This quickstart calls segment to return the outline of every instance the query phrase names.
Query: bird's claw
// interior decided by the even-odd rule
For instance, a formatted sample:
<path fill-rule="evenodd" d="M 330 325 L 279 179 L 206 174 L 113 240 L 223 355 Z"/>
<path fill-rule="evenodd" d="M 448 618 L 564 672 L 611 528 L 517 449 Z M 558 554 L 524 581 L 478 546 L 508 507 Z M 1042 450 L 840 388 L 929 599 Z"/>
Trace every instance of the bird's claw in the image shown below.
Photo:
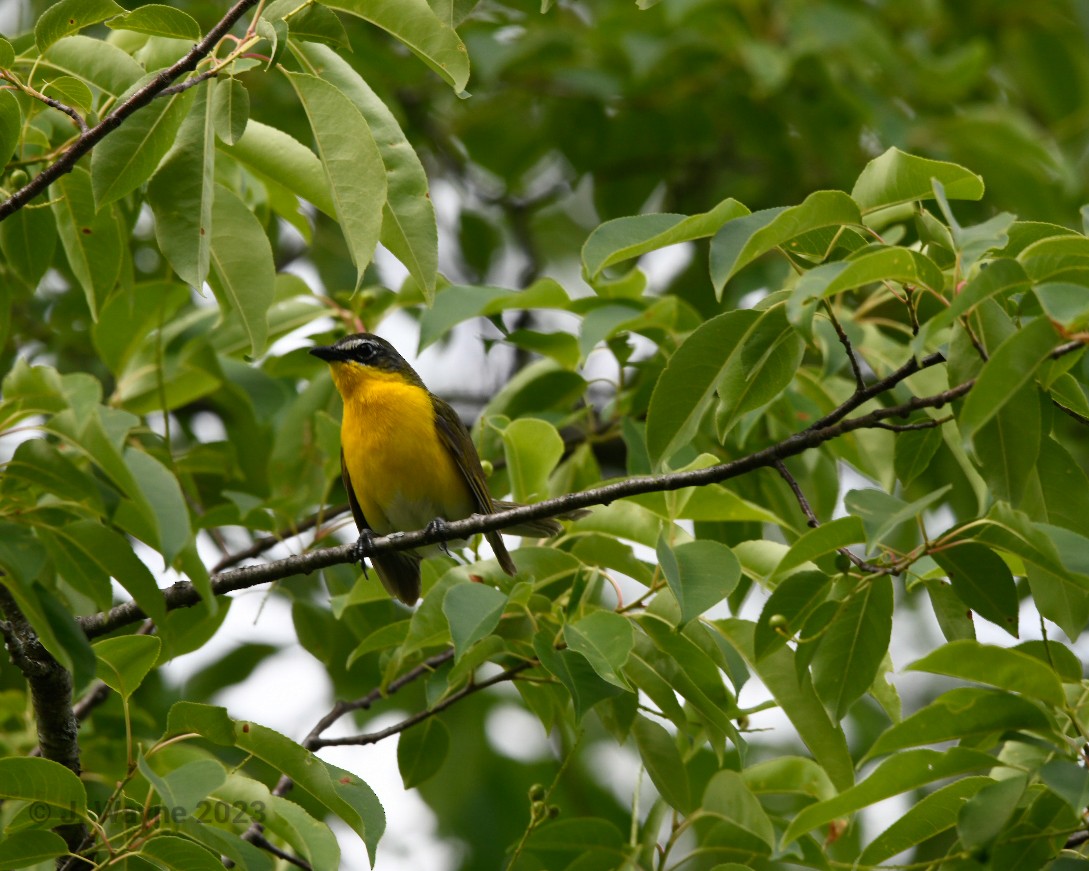
<path fill-rule="evenodd" d="M 425 532 L 429 533 L 441 533 L 445 530 L 447 525 L 445 520 L 441 517 L 436 517 L 425 526 Z M 445 541 L 441 541 L 436 543 L 441 552 L 447 556 L 452 556 Z"/>
<path fill-rule="evenodd" d="M 352 546 L 351 556 L 354 561 L 360 564 L 364 577 L 369 580 L 369 577 L 366 564 L 366 557 L 371 549 L 375 537 L 373 532 L 369 529 L 363 529 L 360 533 L 358 539 Z"/>

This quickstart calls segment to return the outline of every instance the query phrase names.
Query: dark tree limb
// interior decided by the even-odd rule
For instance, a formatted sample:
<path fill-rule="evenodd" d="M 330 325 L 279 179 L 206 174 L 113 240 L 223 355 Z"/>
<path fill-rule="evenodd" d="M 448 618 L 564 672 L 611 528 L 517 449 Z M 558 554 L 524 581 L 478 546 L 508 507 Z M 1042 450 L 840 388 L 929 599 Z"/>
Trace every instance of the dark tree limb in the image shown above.
<path fill-rule="evenodd" d="M 72 708 L 72 676 L 44 647 L 7 587 L 0 583 L 0 627 L 10 658 L 23 675 L 30 690 L 42 756 L 66 767 L 78 776 L 81 772 L 78 739 L 78 722 Z M 76 852 L 83 843 L 87 831 L 81 822 L 57 827 L 57 831 L 65 841 L 70 851 Z"/>
<path fill-rule="evenodd" d="M 162 70 L 152 79 L 119 104 L 94 127 L 81 134 L 61 156 L 0 205 L 0 222 L 16 212 L 45 190 L 56 180 L 73 169 L 78 161 L 105 137 L 119 127 L 128 117 L 160 95 L 179 77 L 194 70 L 199 62 L 214 50 L 218 43 L 247 11 L 257 4 L 258 0 L 238 0 L 220 21 L 185 55 L 170 67 Z"/>

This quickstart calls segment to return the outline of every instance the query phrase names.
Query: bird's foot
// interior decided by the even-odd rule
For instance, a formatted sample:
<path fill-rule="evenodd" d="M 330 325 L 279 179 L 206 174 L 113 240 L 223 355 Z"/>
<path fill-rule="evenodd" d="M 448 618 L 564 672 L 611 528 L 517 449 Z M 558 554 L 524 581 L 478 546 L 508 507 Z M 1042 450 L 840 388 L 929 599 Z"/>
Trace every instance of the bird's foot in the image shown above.
<path fill-rule="evenodd" d="M 352 546 L 351 556 L 354 561 L 359 563 L 365 578 L 369 579 L 366 563 L 366 557 L 369 553 L 372 547 L 375 536 L 372 530 L 365 529 L 361 531 L 357 540 Z"/>
<path fill-rule="evenodd" d="M 442 533 L 446 528 L 447 524 L 444 518 L 440 517 L 436 517 L 425 526 L 425 532 L 430 533 Z M 445 556 L 452 556 L 445 541 L 441 541 L 436 544 Z"/>

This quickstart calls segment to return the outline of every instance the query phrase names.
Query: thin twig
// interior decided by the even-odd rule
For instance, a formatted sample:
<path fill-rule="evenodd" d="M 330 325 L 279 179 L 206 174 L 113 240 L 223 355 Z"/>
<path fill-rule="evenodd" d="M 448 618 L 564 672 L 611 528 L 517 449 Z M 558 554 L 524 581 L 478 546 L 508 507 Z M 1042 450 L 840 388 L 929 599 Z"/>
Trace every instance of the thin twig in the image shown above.
<path fill-rule="evenodd" d="M 258 556 L 268 550 L 319 525 L 348 511 L 349 507 L 348 502 L 340 505 L 317 512 L 300 522 L 270 535 L 257 539 L 249 547 L 224 557 L 210 570 L 213 574 L 221 572 L 241 562 Z"/>
<path fill-rule="evenodd" d="M 212 67 L 195 76 L 178 83 L 165 88 L 160 92 L 159 96 L 166 96 L 179 94 L 209 79 L 218 76 L 222 69 L 216 67 Z"/>
<path fill-rule="evenodd" d="M 22 82 L 10 72 L 5 70 L 0 70 L 0 78 L 10 82 L 13 86 L 27 95 L 69 116 L 76 124 L 82 134 L 87 134 L 89 128 L 84 118 L 72 107 L 65 104 L 38 91 L 29 85 Z"/>
<path fill-rule="evenodd" d="M 478 683 L 472 683 L 460 691 L 388 728 L 376 732 L 338 738 L 321 738 L 314 742 L 314 749 L 332 746 L 363 746 L 376 743 L 401 732 L 441 712 L 461 699 L 494 685 L 514 679 L 516 675 L 539 664 L 536 659 L 521 662 L 497 675 Z"/>
<path fill-rule="evenodd" d="M 0 205 L 0 222 L 32 200 L 59 178 L 73 169 L 78 161 L 105 137 L 120 126 L 124 120 L 149 103 L 183 74 L 193 71 L 201 60 L 214 50 L 219 41 L 258 0 L 238 0 L 223 18 L 185 55 L 171 66 L 165 69 L 119 104 L 94 127 L 79 136 L 61 156 Z"/>
<path fill-rule="evenodd" d="M 793 493 L 807 519 L 807 525 L 811 528 L 818 528 L 821 524 L 799 484 L 782 461 L 777 461 L 772 465 L 788 485 Z M 841 547 L 836 550 L 848 559 L 859 569 L 870 574 L 888 574 L 893 572 L 893 566 L 880 566 L 866 561 L 852 552 L 847 547 Z"/>
<path fill-rule="evenodd" d="M 289 853 L 275 846 L 261 835 L 258 834 L 253 836 L 249 839 L 255 846 L 273 855 L 290 864 L 307 871 L 313 871 L 312 866 L 308 863 L 300 858 Z"/>
<path fill-rule="evenodd" d="M 830 301 L 826 299 L 823 302 L 825 310 L 846 353 L 853 373 L 856 385 L 856 392 L 860 392 L 866 389 L 865 381 L 857 358 L 852 345 L 844 330 L 835 315 Z"/>

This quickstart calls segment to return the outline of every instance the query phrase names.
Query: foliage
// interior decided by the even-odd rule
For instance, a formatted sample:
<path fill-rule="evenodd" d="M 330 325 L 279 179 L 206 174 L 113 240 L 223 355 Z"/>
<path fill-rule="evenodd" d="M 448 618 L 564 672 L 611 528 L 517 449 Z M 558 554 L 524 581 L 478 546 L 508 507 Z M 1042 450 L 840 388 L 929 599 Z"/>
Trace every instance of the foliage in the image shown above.
<path fill-rule="evenodd" d="M 322 747 L 394 742 L 402 778 L 437 811 L 441 833 L 469 844 L 464 867 L 684 869 L 879 866 L 897 857 L 960 868 L 1072 867 L 1089 795 L 1082 757 L 1089 721 L 1077 641 L 1089 618 L 1089 368 L 1089 238 L 1073 228 L 1087 183 L 1075 171 L 1086 144 L 1089 67 L 1075 13 L 1064 4 L 705 2 L 550 4 L 409 0 L 263 3 L 200 58 L 201 37 L 226 11 L 209 3 L 123 9 L 111 0 L 61 0 L 0 47 L 0 155 L 10 212 L 0 221 L 4 468 L 0 484 L 0 612 L 12 667 L 3 666 L 0 867 L 29 868 L 80 849 L 90 865 L 271 868 L 282 850 L 313 868 L 338 868 L 342 851 L 327 822 L 337 816 L 379 857 L 385 813 L 365 778 L 322 760 Z M 515 579 L 473 550 L 424 562 L 424 600 L 412 611 L 394 603 L 349 560 L 339 478 L 338 399 L 325 369 L 296 342 L 401 322 L 418 323 L 421 350 L 485 324 L 508 379 L 478 402 L 474 433 L 496 497 L 594 509 L 555 539 L 519 546 Z M 339 704 L 305 736 L 285 736 L 213 703 L 276 649 L 253 642 L 194 677 L 183 699 L 157 668 L 208 643 L 232 606 L 227 592 L 267 582 L 289 603 L 299 643 L 327 669 Z M 481 737 L 502 683 L 555 740 L 558 759 L 527 766 L 498 756 Z M 607 745 L 637 757 L 652 796 L 617 796 L 591 761 Z M 911 663 L 899 660 L 893 633 L 923 635 L 936 621 L 945 641 Z M 79 161 L 23 205 L 18 190 L 66 152 Z M 899 819 L 864 829 L 865 811 L 900 794 L 915 802 Z M 254 570 L 235 566 L 287 539 L 308 553 Z M 392 693 L 413 713 L 386 730 L 367 726 Z M 905 715 L 895 686 L 906 670 L 927 676 Z M 192 54 L 176 82 L 155 77 Z M 72 713 L 83 718 L 75 770 Z M 351 735 L 324 732 L 351 713 Z"/>

